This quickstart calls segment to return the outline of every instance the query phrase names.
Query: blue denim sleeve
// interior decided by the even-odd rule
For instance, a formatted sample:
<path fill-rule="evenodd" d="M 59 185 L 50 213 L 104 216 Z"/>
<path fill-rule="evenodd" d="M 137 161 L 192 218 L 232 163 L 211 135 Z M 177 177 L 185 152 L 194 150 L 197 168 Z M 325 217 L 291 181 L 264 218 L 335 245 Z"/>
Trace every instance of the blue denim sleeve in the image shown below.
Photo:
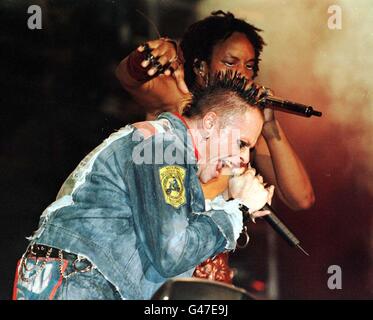
<path fill-rule="evenodd" d="M 193 198 L 197 189 L 194 183 L 199 183 L 194 165 L 182 164 L 137 164 L 133 162 L 128 163 L 126 178 L 129 185 L 129 194 L 131 201 L 136 232 L 141 241 L 147 255 L 158 272 L 166 278 L 175 276 L 191 269 L 210 257 L 224 251 L 235 247 L 235 237 L 231 218 L 224 210 L 212 210 L 208 212 L 193 212 L 192 204 Z M 153 142 L 153 148 L 158 145 Z"/>

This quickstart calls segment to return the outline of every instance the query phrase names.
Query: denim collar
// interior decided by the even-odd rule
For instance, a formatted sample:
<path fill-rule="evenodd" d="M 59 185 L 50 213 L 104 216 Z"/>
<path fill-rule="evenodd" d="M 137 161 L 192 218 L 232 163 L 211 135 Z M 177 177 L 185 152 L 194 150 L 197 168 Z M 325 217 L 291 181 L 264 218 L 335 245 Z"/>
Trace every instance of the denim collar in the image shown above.
<path fill-rule="evenodd" d="M 190 160 L 186 163 L 194 163 L 197 167 L 198 156 L 198 152 L 197 147 L 194 143 L 192 135 L 188 131 L 187 124 L 183 122 L 181 115 L 177 115 L 169 112 L 165 112 L 159 115 L 158 119 L 167 119 L 175 129 L 174 132 L 179 139 L 184 142 L 184 146 L 187 151 L 185 154 L 185 160 Z"/>

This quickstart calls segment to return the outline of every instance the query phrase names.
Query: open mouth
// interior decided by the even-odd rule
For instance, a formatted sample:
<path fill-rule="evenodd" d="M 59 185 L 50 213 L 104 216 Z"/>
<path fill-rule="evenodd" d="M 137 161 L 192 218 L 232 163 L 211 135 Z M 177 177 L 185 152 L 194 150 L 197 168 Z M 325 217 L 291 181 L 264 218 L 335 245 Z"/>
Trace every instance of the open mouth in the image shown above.
<path fill-rule="evenodd" d="M 247 169 L 247 165 L 246 164 L 242 162 L 238 165 L 233 164 L 231 161 L 227 160 L 221 160 L 222 166 L 222 168 L 219 170 L 221 171 L 223 167 L 231 169 L 231 173 L 235 176 L 239 176 L 240 175 Z"/>

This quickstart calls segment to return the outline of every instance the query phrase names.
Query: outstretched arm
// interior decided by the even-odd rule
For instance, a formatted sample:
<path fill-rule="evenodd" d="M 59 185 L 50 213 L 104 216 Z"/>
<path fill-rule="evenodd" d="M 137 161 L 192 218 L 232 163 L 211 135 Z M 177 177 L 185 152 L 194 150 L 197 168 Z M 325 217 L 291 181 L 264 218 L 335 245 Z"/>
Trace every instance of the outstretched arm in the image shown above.
<path fill-rule="evenodd" d="M 301 161 L 290 144 L 279 122 L 273 116 L 273 110 L 265 109 L 265 115 L 266 121 L 263 128 L 262 135 L 257 144 L 255 154 L 255 164 L 260 173 L 263 175 L 266 181 L 276 186 L 276 191 L 282 201 L 293 210 L 299 210 L 311 208 L 315 200 L 313 189 L 308 175 Z"/>

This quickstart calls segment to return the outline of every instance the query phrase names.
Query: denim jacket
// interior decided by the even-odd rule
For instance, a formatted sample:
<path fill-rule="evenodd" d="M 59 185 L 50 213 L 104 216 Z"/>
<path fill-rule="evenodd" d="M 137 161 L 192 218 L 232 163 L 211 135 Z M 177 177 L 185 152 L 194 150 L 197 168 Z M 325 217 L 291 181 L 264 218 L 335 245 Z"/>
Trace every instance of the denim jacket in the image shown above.
<path fill-rule="evenodd" d="M 63 184 L 55 202 L 45 209 L 40 219 L 39 228 L 29 239 L 33 243 L 37 243 L 58 248 L 87 258 L 93 263 L 109 282 L 113 283 L 123 299 L 150 299 L 154 293 L 169 277 L 190 277 L 198 264 L 222 251 L 235 249 L 237 230 L 242 228 L 242 217 L 236 201 L 225 202 L 221 197 L 207 208 L 199 180 L 196 174 L 198 169 L 192 140 L 184 123 L 180 118 L 170 113 L 164 113 L 156 121 L 146 122 L 126 126 L 114 133 L 84 158 Z"/>

